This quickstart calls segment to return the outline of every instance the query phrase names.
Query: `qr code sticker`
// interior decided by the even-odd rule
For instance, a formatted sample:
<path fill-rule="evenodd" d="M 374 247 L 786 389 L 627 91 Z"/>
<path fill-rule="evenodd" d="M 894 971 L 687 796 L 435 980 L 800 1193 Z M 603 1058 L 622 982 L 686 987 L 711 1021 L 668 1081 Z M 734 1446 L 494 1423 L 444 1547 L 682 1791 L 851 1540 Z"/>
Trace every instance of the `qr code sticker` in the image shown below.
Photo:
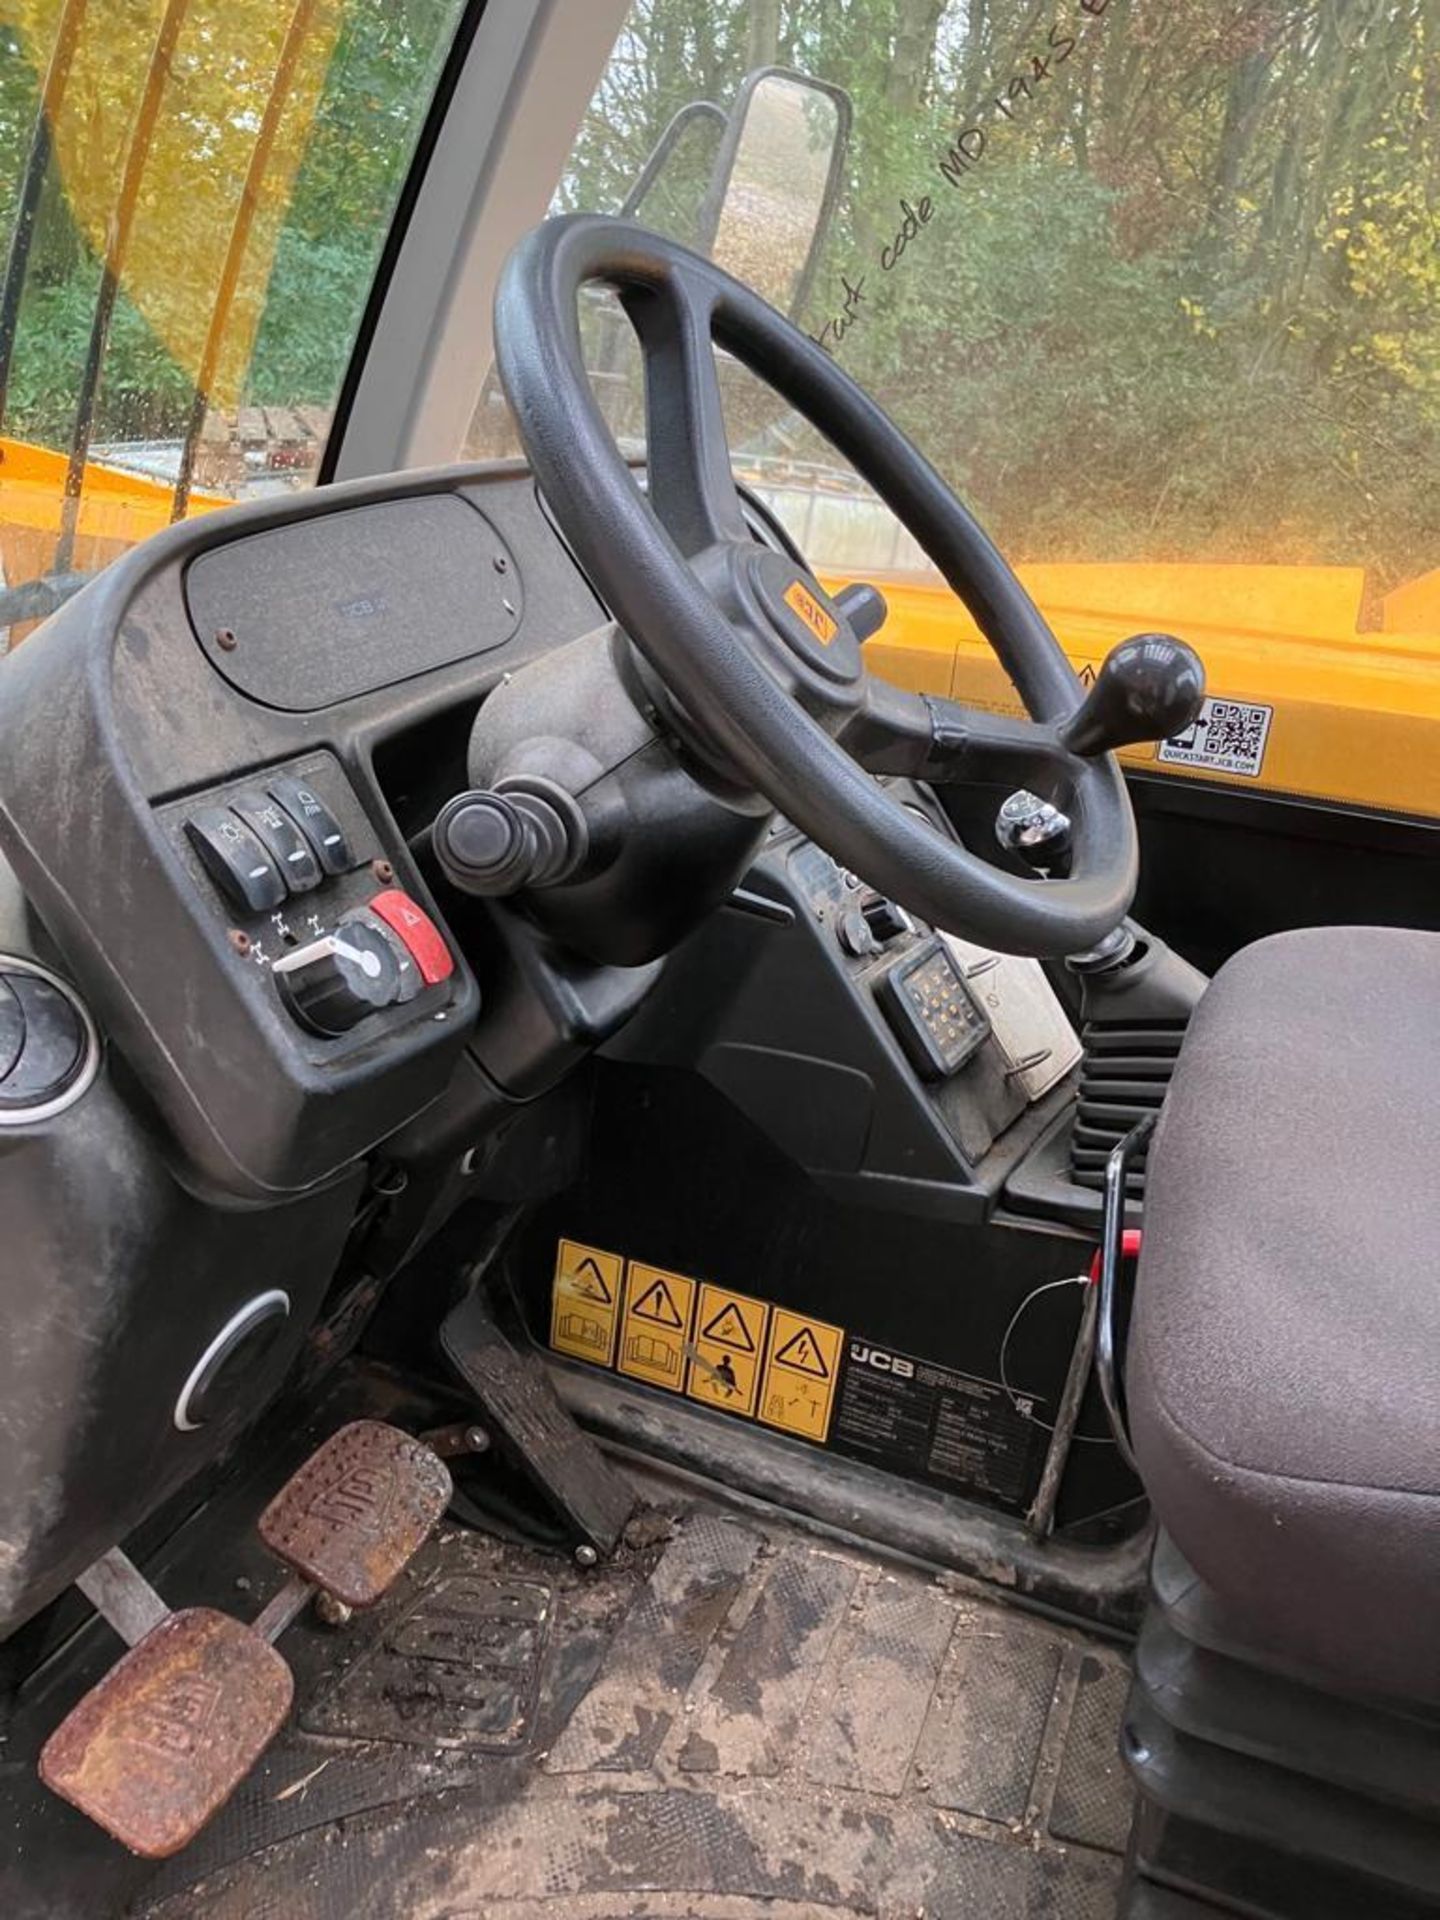
<path fill-rule="evenodd" d="M 1254 777 L 1261 773 L 1274 710 L 1269 706 L 1206 698 L 1194 723 L 1182 733 L 1161 743 L 1157 757 L 1163 763 L 1198 767 Z"/>

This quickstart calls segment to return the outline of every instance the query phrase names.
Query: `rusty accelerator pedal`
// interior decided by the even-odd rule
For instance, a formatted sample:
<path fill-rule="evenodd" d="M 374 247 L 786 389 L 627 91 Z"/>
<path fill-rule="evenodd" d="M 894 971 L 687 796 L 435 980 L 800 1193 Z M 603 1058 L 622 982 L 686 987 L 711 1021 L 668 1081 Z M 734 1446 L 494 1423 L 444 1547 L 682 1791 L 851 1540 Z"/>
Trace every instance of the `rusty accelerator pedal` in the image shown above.
<path fill-rule="evenodd" d="M 49 1737 L 38 1762 L 42 1781 L 138 1856 L 163 1859 L 185 1847 L 234 1792 L 286 1720 L 294 1692 L 291 1668 L 271 1643 L 318 1590 L 352 1607 L 370 1606 L 387 1590 L 429 1536 L 450 1499 L 449 1471 L 429 1448 L 382 1422 L 359 1421 L 332 1435 L 286 1484 L 261 1517 L 258 1531 L 293 1576 L 251 1625 L 205 1607 L 171 1612 L 122 1552 L 114 1548 L 80 1577 L 79 1585 L 130 1648 Z"/>

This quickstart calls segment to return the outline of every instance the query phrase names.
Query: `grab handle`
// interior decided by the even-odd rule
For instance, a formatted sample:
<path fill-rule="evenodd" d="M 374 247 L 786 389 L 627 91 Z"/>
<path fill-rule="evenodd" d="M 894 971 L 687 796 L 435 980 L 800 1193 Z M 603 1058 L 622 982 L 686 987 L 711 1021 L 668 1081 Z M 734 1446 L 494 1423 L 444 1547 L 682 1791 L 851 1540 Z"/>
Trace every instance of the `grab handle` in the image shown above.
<path fill-rule="evenodd" d="M 1116 1337 L 1116 1311 L 1122 1258 L 1139 1255 L 1141 1232 L 1125 1228 L 1128 1173 L 1145 1150 L 1156 1123 L 1156 1115 L 1147 1115 L 1112 1151 L 1106 1163 L 1101 1247 L 1092 1274 L 1099 1288 L 1095 1359 L 1095 1370 L 1100 1392 L 1119 1452 L 1132 1471 L 1139 1471 L 1130 1441 Z"/>

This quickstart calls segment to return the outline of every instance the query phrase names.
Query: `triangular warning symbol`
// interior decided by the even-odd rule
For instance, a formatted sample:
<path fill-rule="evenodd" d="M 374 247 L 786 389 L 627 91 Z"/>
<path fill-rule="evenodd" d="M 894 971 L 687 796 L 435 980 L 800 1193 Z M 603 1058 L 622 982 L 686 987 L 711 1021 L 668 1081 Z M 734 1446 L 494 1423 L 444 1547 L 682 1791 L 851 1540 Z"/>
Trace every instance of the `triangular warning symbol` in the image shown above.
<path fill-rule="evenodd" d="M 776 1362 L 821 1379 L 828 1379 L 830 1375 L 816 1338 L 808 1327 L 803 1327 L 773 1356 Z"/>
<path fill-rule="evenodd" d="M 1090 663 L 1086 663 L 1080 668 L 1078 677 L 1082 686 L 1089 688 L 1094 685 L 1096 677 L 1095 668 Z"/>
<path fill-rule="evenodd" d="M 583 1297 L 605 1305 L 613 1305 L 613 1296 L 597 1263 L 593 1258 L 587 1257 L 579 1265 L 570 1277 L 575 1291 Z"/>
<path fill-rule="evenodd" d="M 703 1329 L 701 1337 L 743 1353 L 753 1355 L 756 1350 L 753 1339 L 743 1317 L 733 1302 L 727 1302 Z"/>
<path fill-rule="evenodd" d="M 631 1308 L 633 1315 L 670 1328 L 679 1329 L 683 1324 L 668 1287 L 663 1280 L 657 1279 Z"/>

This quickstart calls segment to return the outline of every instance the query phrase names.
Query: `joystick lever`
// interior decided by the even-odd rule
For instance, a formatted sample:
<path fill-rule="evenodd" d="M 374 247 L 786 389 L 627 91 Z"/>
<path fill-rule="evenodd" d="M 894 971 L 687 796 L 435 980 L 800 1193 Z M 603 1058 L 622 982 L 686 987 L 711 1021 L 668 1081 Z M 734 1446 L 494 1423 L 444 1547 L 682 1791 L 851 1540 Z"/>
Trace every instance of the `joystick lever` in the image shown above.
<path fill-rule="evenodd" d="M 470 790 L 453 797 L 441 810 L 432 829 L 432 850 L 447 879 L 461 891 L 478 896 L 508 896 L 529 888 L 554 886 L 575 877 L 589 850 L 588 828 L 581 807 L 571 794 L 547 778 L 518 776 L 500 781 L 493 790 Z"/>

